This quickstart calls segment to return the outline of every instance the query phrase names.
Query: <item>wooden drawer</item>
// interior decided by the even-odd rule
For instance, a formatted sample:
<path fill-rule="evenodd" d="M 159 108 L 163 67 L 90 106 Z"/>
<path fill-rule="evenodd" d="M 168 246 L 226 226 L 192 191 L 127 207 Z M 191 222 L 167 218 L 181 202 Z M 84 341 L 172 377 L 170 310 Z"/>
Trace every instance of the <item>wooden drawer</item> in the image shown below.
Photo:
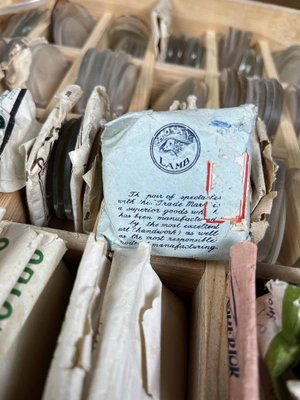
<path fill-rule="evenodd" d="M 151 42 L 143 60 L 134 60 L 140 70 L 136 88 L 131 102 L 130 111 L 136 111 L 148 108 L 149 100 L 156 96 L 172 83 L 186 77 L 193 76 L 206 81 L 209 88 L 209 95 L 207 107 L 219 107 L 219 79 L 217 44 L 217 33 L 226 32 L 229 26 L 255 32 L 254 39 L 264 61 L 264 76 L 278 78 L 270 52 L 289 46 L 300 40 L 299 11 L 247 1 L 219 0 L 203 1 L 173 0 L 172 31 L 190 36 L 204 36 L 206 45 L 206 64 L 204 70 L 196 70 L 191 68 L 156 62 Z M 228 376 L 225 295 L 227 262 L 201 261 L 157 257 L 153 257 L 152 261 L 154 268 L 167 286 L 186 299 L 190 313 L 189 399 L 228 399 Z M 288 265 L 294 264 L 300 257 L 300 217 L 300 210 L 298 201 L 300 192 L 299 186 L 300 155 L 299 146 L 287 109 L 284 109 L 278 131 L 273 144 L 273 152 L 276 157 L 283 159 L 291 170 L 291 182 L 287 187 L 287 225 L 280 258 Z M 57 91 L 75 82 L 82 58 L 89 47 L 102 49 L 107 46 L 106 33 L 111 22 L 116 16 L 124 14 L 133 14 L 141 17 L 150 24 L 150 13 L 157 1 L 108 1 L 96 0 L 78 1 L 87 7 L 97 22 L 89 38 L 81 49 L 59 46 L 70 62 L 70 67 Z M 11 194 L 0 194 L 0 206 L 7 208 L 7 218 L 17 222 L 28 222 L 24 191 Z M 69 263 L 77 264 L 88 236 L 56 229 L 57 233 L 66 240 L 69 250 L 67 257 Z M 46 108 L 38 110 L 40 120 L 45 119 L 55 102 L 54 96 Z M 274 270 L 274 274 L 258 268 L 258 275 L 263 279 L 277 276 L 278 270 Z M 48 26 L 46 22 L 30 34 L 36 36 L 47 33 Z"/>

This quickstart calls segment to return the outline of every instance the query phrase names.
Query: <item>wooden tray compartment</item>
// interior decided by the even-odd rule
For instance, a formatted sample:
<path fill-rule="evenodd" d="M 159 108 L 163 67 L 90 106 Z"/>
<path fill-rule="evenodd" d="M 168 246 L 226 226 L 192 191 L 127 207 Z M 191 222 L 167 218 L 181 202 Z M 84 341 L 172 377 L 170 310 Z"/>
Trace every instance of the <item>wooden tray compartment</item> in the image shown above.
<path fill-rule="evenodd" d="M 219 75 L 216 37 L 218 33 L 225 33 L 230 25 L 241 29 L 254 31 L 257 44 L 263 57 L 266 77 L 278 77 L 270 52 L 290 45 L 300 40 L 300 30 L 298 23 L 300 12 L 251 2 L 223 0 L 200 1 L 198 2 L 173 0 L 173 19 L 172 32 L 185 33 L 187 37 L 205 34 L 206 48 L 206 66 L 204 71 L 155 61 L 151 45 L 148 49 L 143 60 L 135 60 L 140 66 L 140 74 L 130 108 L 130 112 L 146 108 L 150 99 L 158 95 L 162 90 L 178 80 L 193 76 L 205 79 L 209 87 L 209 98 L 206 107 L 219 107 Z M 209 262 L 181 259 L 153 257 L 152 263 L 163 282 L 177 294 L 188 299 L 190 314 L 190 328 L 189 393 L 189 399 L 228 399 L 228 383 L 225 300 L 225 283 L 227 262 Z M 77 49 L 60 46 L 61 51 L 73 62 L 59 88 L 75 82 L 82 58 L 87 48 L 95 46 L 105 47 L 105 33 L 113 17 L 128 13 L 137 15 L 149 22 L 150 11 L 157 1 L 145 1 L 129 0 L 125 4 L 119 0 L 107 1 L 87 0 L 84 4 L 98 22 L 83 48 Z M 296 219 L 300 214 L 299 205 L 299 186 L 293 185 L 288 186 L 287 225 L 281 257 L 288 265 L 300 255 L 300 218 Z M 289 168 L 295 169 L 293 179 L 299 182 L 300 159 L 299 146 L 287 110 L 284 109 L 279 129 L 274 142 L 274 155 L 285 160 Z M 8 194 L 0 194 L 0 206 L 7 206 L 7 218 L 16 221 L 27 221 L 25 205 L 22 191 L 12 195 Z M 75 265 L 83 249 L 87 236 L 56 230 L 59 235 L 65 238 L 70 249 L 66 257 L 68 263 Z M 265 268 L 258 271 L 259 276 L 266 279 L 284 276 L 275 271 L 269 271 Z M 55 102 L 52 98 L 46 110 L 40 110 L 41 117 L 45 118 Z M 287 268 L 287 274 L 296 274 L 295 280 L 298 280 L 298 271 Z"/>

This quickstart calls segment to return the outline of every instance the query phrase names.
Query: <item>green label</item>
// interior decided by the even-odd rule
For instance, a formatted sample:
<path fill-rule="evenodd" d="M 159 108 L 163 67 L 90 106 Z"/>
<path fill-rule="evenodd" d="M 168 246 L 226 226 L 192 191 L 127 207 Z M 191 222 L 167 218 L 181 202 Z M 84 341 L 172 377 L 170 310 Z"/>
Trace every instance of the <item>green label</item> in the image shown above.
<path fill-rule="evenodd" d="M 9 239 L 7 238 L 0 238 L 0 251 L 5 249 L 9 244 Z"/>
<path fill-rule="evenodd" d="M 26 266 L 21 276 L 19 278 L 17 282 L 21 284 L 27 284 L 30 280 L 34 273 L 34 272 L 31 268 L 27 267 Z M 26 277 L 22 276 L 23 275 L 25 275 L 26 273 Z"/>
<path fill-rule="evenodd" d="M 33 253 L 38 257 L 36 258 L 31 258 L 29 262 L 29 263 L 34 264 L 39 264 L 43 261 L 44 257 L 43 253 L 39 250 L 37 250 Z"/>
<path fill-rule="evenodd" d="M 10 317 L 12 314 L 13 310 L 11 304 L 9 302 L 5 301 L 3 304 L 2 308 L 1 311 L 3 310 L 2 309 L 5 309 L 4 313 L 0 312 L 0 320 L 6 319 Z"/>
<path fill-rule="evenodd" d="M 27 284 L 31 279 L 35 271 L 28 266 L 30 264 L 39 264 L 44 260 L 44 256 L 42 252 L 43 251 L 37 250 L 34 252 L 35 257 L 32 257 L 29 261 L 28 265 L 25 268 L 22 273 L 17 282 L 20 284 Z M 6 319 L 10 317 L 11 316 L 13 312 L 13 308 L 11 304 L 7 301 L 5 301 L 2 306 L 2 308 L 0 311 L 0 320 Z M 10 293 L 18 297 L 21 297 L 22 293 L 19 289 L 15 288 L 13 288 Z M 0 246 L 1 246 L 1 240 L 3 244 L 5 242 L 2 241 L 6 240 L 5 245 L 6 248 L 9 242 L 8 239 L 3 238 L 1 239 L 0 240 Z M 2 247 L 0 247 L 0 251 L 4 248 L 2 244 Z M 3 313 L 1 313 L 2 309 L 5 309 Z"/>

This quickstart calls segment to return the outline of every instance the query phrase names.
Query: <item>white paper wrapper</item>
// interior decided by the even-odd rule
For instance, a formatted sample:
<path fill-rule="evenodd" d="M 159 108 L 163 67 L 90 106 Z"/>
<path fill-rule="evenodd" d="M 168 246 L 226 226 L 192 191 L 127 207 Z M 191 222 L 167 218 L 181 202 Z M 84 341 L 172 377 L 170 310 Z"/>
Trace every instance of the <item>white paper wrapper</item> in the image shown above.
<path fill-rule="evenodd" d="M 257 306 L 257 317 L 258 339 L 260 354 L 264 359 L 268 350 L 270 344 L 274 337 L 281 331 L 282 327 L 282 304 L 284 296 L 284 293 L 288 285 L 286 282 L 275 280 L 277 281 L 269 281 L 267 286 L 270 291 L 270 293 L 260 297 L 256 300 Z"/>
<path fill-rule="evenodd" d="M 197 109 L 197 97 L 194 95 L 189 95 L 185 101 L 181 103 L 177 100 L 174 100 L 170 107 L 169 108 L 170 111 L 182 110 L 189 109 Z"/>
<path fill-rule="evenodd" d="M 13 287 L 6 298 L 0 310 L 0 359 L 4 359 L 6 355 L 29 315 L 46 285 L 62 258 L 66 250 L 65 242 L 55 234 L 44 232 L 38 235 L 41 239 L 34 253 L 17 278 Z M 10 248 L 10 252 L 16 257 L 20 249 L 15 242 L 16 247 Z M 6 276 L 1 280 L 2 284 L 7 283 L 7 278 Z M 22 226 L 18 226 L 19 231 L 22 231 Z"/>
<path fill-rule="evenodd" d="M 300 380 L 288 380 L 287 382 L 287 386 L 293 400 L 299 400 L 300 398 Z"/>
<path fill-rule="evenodd" d="M 11 192 L 16 191 L 25 186 L 25 156 L 19 152 L 19 147 L 23 144 L 36 136 L 41 125 L 35 120 L 36 108 L 30 92 L 25 89 L 15 89 L 13 90 L 4 92 L 0 97 L 0 192 Z"/>
<path fill-rule="evenodd" d="M 149 398 L 167 400 L 181 400 L 185 397 L 186 385 L 186 325 L 185 306 L 174 294 L 164 287 L 150 265 L 150 246 L 142 243 L 138 249 L 119 249 L 114 255 L 112 266 L 106 257 L 107 244 L 104 239 L 97 241 L 92 233 L 87 243 L 70 300 L 64 323 L 48 376 L 43 398 L 44 400 L 106 399 L 138 399 Z"/>
<path fill-rule="evenodd" d="M 171 4 L 169 0 L 159 0 L 157 4 L 152 11 L 151 14 L 152 30 L 153 32 L 155 49 L 157 58 L 161 61 L 164 61 L 166 57 L 168 39 L 170 35 L 171 17 Z"/>
<path fill-rule="evenodd" d="M 129 249 L 116 251 L 114 255 L 102 309 L 100 324 L 100 335 L 99 346 L 96 350 L 95 363 L 88 395 L 88 400 L 101 399 L 119 400 L 160 398 L 160 373 L 161 301 L 162 285 L 159 279 L 150 266 L 150 245 L 140 244 L 138 249 L 133 251 Z"/>
<path fill-rule="evenodd" d="M 253 184 L 251 204 L 251 217 L 250 215 L 251 225 L 250 231 L 251 233 L 251 240 L 255 243 L 259 243 L 263 238 L 268 227 L 268 218 L 271 212 L 273 201 L 277 194 L 278 193 L 272 189 L 276 178 L 276 172 L 278 168 L 272 157 L 272 147 L 267 135 L 265 124 L 262 120 L 257 119 L 256 128 L 256 135 L 252 139 L 252 144 L 253 148 L 251 170 L 251 180 Z"/>
<path fill-rule="evenodd" d="M 69 153 L 72 164 L 72 172 L 70 184 L 72 201 L 75 231 L 82 232 L 82 214 L 83 216 L 82 205 L 83 175 L 87 172 L 86 170 L 87 164 L 93 143 L 96 135 L 103 126 L 106 121 L 110 120 L 110 113 L 109 100 L 105 88 L 97 85 L 94 89 L 88 101 L 80 131 L 78 137 L 75 150 Z"/>
<path fill-rule="evenodd" d="M 252 145 L 253 151 L 252 155 L 251 174 L 251 180 L 253 184 L 253 187 L 251 203 L 251 212 L 253 211 L 259 202 L 262 198 L 262 197 L 266 195 L 266 187 L 263 167 L 262 164 L 262 159 L 259 139 L 256 131 L 255 135 L 252 136 Z"/>
<path fill-rule="evenodd" d="M 206 259 L 225 259 L 229 257 L 229 249 L 231 245 L 249 239 L 250 215 L 250 202 L 249 189 L 252 149 L 251 138 L 255 131 L 256 109 L 252 104 L 239 107 L 214 110 L 206 109 L 160 112 L 146 111 L 128 114 L 107 124 L 102 137 L 102 158 L 104 198 L 102 203 L 96 237 L 106 236 L 111 250 L 123 247 L 133 247 L 142 241 L 151 243 L 153 254 L 165 256 L 190 257 Z"/>
<path fill-rule="evenodd" d="M 58 139 L 60 129 L 68 114 L 81 96 L 82 91 L 78 85 L 71 85 L 58 95 L 58 104 L 50 114 L 41 129 L 26 160 L 26 193 L 31 223 L 38 226 L 45 225 L 49 218 L 49 213 L 46 201 L 45 185 L 46 181 L 46 175 L 49 157 L 55 141 Z"/>
<path fill-rule="evenodd" d="M 27 226 L 21 225 L 16 226 L 14 225 L 3 225 L 0 222 L 0 306 L 4 303 L 23 271 L 34 254 L 42 239 L 42 235 L 38 234 Z"/>
<path fill-rule="evenodd" d="M 85 187 L 83 199 L 83 223 L 82 221 L 83 232 L 88 233 L 92 232 L 94 228 L 99 211 L 101 202 L 103 197 L 102 169 L 99 154 L 97 154 L 95 159 L 90 170 L 82 177 L 85 183 Z"/>
<path fill-rule="evenodd" d="M 37 399 L 41 399 L 47 373 L 55 347 L 58 333 L 63 320 L 64 314 L 71 288 L 71 280 L 69 272 L 63 263 L 60 263 L 51 276 L 34 305 L 25 322 L 5 357 L 0 359 L 0 398 L 5 400 L 28 399 L 32 400 Z"/>
<path fill-rule="evenodd" d="M 81 261 L 65 318 L 64 325 L 58 340 L 58 344 L 53 358 L 46 385 L 43 399 L 64 400 L 70 399 L 71 400 L 81 399 L 86 376 L 91 367 L 91 360 L 95 337 L 98 327 L 102 303 L 109 272 L 110 268 L 110 263 L 106 256 L 106 249 L 107 245 L 105 240 L 96 241 L 94 234 L 90 234 L 84 253 Z"/>
<path fill-rule="evenodd" d="M 18 40 L 14 45 L 11 50 L 9 55 L 9 59 L 5 62 L 1 62 L 1 69 L 4 73 L 6 85 L 10 88 L 14 88 L 18 87 L 22 88 L 26 88 L 26 83 L 29 77 L 32 61 L 32 52 L 31 47 L 41 43 L 47 43 L 47 40 L 44 38 L 29 38 L 23 37 Z"/>

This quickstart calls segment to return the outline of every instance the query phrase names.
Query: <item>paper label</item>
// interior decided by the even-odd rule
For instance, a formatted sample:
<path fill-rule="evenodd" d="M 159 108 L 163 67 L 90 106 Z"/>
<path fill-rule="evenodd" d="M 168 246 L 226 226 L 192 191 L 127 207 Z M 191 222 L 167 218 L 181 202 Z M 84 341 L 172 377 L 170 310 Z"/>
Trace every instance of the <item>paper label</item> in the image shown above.
<path fill-rule="evenodd" d="M 259 399 L 258 382 L 258 354 L 256 328 L 255 289 L 255 280 L 256 258 L 257 249 L 255 244 L 248 242 L 232 246 L 230 252 L 230 267 L 228 277 L 226 297 L 227 330 L 228 340 L 229 377 L 230 389 L 230 398 L 235 399 L 247 399 L 252 400 Z"/>
<path fill-rule="evenodd" d="M 249 235 L 249 187 L 251 150 L 250 137 L 253 131 L 256 117 L 255 107 L 250 105 L 233 109 L 219 110 L 192 110 L 155 113 L 151 111 L 128 114 L 106 125 L 102 140 L 104 199 L 101 208 L 97 236 L 104 235 L 108 240 L 112 250 L 121 247 L 135 247 L 141 240 L 152 244 L 153 254 L 182 257 L 193 257 L 209 259 L 221 259 L 228 258 L 230 245 L 246 240 Z"/>

